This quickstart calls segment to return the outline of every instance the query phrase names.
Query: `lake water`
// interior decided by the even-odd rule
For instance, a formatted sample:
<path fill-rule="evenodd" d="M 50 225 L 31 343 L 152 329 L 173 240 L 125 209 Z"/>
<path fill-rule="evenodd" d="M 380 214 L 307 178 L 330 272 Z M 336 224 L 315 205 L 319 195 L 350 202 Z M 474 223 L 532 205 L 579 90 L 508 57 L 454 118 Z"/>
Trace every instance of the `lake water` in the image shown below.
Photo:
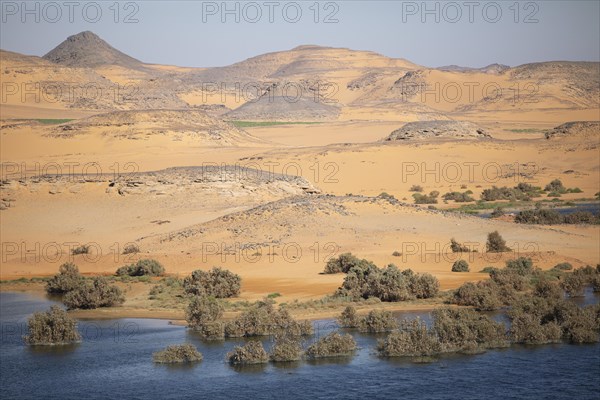
<path fill-rule="evenodd" d="M 417 364 L 406 361 L 380 359 L 373 351 L 377 336 L 352 333 L 361 348 L 353 358 L 331 361 L 276 364 L 240 369 L 229 366 L 224 359 L 226 353 L 243 340 L 229 340 L 222 342 L 204 342 L 184 327 L 169 325 L 166 320 L 124 319 L 104 321 L 80 321 L 79 329 L 84 337 L 84 342 L 73 346 L 44 348 L 24 346 L 21 337 L 26 331 L 26 320 L 32 312 L 46 309 L 53 303 L 45 298 L 21 293 L 0 293 L 0 321 L 2 328 L 0 355 L 0 399 L 304 399 L 581 399 L 600 399 L 600 344 L 580 345 L 517 346 L 470 356 L 461 355 L 447 356 L 435 363 Z M 152 353 L 168 345 L 189 342 L 197 346 L 204 356 L 204 361 L 196 365 L 175 367 L 153 364 Z M 317 333 L 322 335 L 336 328 L 334 321 L 315 321 Z M 265 348 L 271 346 L 265 338 Z M 419 314 L 405 313 L 410 317 Z"/>

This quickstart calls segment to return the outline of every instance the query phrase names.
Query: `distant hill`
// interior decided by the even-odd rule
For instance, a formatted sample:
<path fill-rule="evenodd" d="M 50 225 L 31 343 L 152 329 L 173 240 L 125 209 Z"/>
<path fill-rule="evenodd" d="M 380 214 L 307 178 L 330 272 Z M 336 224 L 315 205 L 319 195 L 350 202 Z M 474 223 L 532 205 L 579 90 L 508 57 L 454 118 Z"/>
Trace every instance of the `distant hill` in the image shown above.
<path fill-rule="evenodd" d="M 91 31 L 85 31 L 71 36 L 45 55 L 42 58 L 62 65 L 74 67 L 95 67 L 103 65 L 117 65 L 133 69 L 141 67 L 144 65 L 141 61 L 129 56 L 114 48 Z"/>

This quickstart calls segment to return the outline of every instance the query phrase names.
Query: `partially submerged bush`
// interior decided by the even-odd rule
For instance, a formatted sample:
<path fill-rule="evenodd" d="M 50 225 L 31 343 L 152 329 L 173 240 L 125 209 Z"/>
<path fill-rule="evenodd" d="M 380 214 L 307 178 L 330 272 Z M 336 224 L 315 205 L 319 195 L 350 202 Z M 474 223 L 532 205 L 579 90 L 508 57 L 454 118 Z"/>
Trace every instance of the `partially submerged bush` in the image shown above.
<path fill-rule="evenodd" d="M 226 323 L 224 329 L 225 337 L 243 337 L 264 336 L 284 333 L 289 336 L 305 336 L 313 334 L 313 328 L 310 321 L 297 321 L 293 319 L 287 310 L 283 309 L 276 310 L 271 302 L 265 301 L 259 303 L 248 310 L 243 312 L 235 319 Z"/>
<path fill-rule="evenodd" d="M 508 345 L 504 324 L 494 321 L 487 316 L 470 309 L 446 309 L 437 309 L 432 312 L 433 322 L 432 332 L 437 336 L 440 343 L 442 351 L 449 352 L 466 351 L 470 352 L 489 348 L 504 347 Z"/>
<path fill-rule="evenodd" d="M 160 351 L 153 354 L 153 361 L 157 363 L 189 363 L 201 361 L 203 358 L 202 354 L 191 344 L 183 344 L 181 345 L 172 345 Z"/>
<path fill-rule="evenodd" d="M 258 364 L 267 363 L 269 359 L 269 356 L 265 350 L 261 342 L 257 341 L 251 341 L 242 346 L 237 346 L 230 352 L 226 356 L 229 363 L 235 365 L 241 365 Z"/>
<path fill-rule="evenodd" d="M 110 285 L 106 279 L 102 277 L 97 277 L 90 281 L 86 281 L 74 290 L 67 292 L 63 299 L 63 303 L 70 309 L 93 309 L 101 307 L 109 307 L 123 304 L 125 300 L 121 289 L 114 285 Z"/>
<path fill-rule="evenodd" d="M 581 297 L 584 295 L 584 291 L 586 280 L 584 276 L 580 274 L 574 272 L 567 275 L 561 280 L 560 285 L 569 297 Z"/>
<path fill-rule="evenodd" d="M 394 330 L 398 328 L 398 323 L 394 317 L 391 312 L 383 310 L 371 310 L 366 316 L 361 319 L 359 323 L 359 329 L 361 332 L 374 333 L 388 332 Z"/>
<path fill-rule="evenodd" d="M 157 261 L 152 259 L 143 259 L 138 261 L 134 264 L 124 266 L 117 269 L 116 274 L 118 276 L 159 276 L 164 275 L 165 271 L 164 267 Z"/>
<path fill-rule="evenodd" d="M 418 357 L 431 356 L 440 353 L 441 349 L 440 343 L 436 336 L 430 332 L 424 322 L 418 318 L 411 320 L 406 320 L 402 321 L 400 331 L 390 333 L 387 338 L 378 341 L 377 349 L 380 355 L 386 357 Z"/>
<path fill-rule="evenodd" d="M 507 246 L 506 247 L 506 242 L 499 233 L 497 230 L 493 232 L 489 233 L 487 238 L 486 247 L 487 251 L 491 253 L 503 252 L 507 252 L 512 250 Z"/>
<path fill-rule="evenodd" d="M 452 272 L 469 272 L 469 265 L 467 261 L 465 260 L 459 260 L 455 262 L 454 262 L 452 266 Z"/>
<path fill-rule="evenodd" d="M 338 319 L 338 323 L 340 327 L 345 328 L 355 328 L 359 327 L 360 319 L 358 316 L 355 308 L 351 306 L 347 306 L 343 311 Z"/>
<path fill-rule="evenodd" d="M 46 291 L 51 294 L 63 294 L 73 290 L 79 287 L 83 284 L 84 278 L 80 274 L 77 266 L 72 263 L 64 263 L 59 268 L 59 273 L 49 280 L 46 285 Z"/>
<path fill-rule="evenodd" d="M 200 296 L 192 298 L 186 310 L 186 321 L 188 322 L 188 326 L 197 332 L 203 337 L 207 339 L 218 339 L 224 337 L 224 325 L 217 320 L 223 315 L 223 306 L 215 299 L 211 297 Z"/>
<path fill-rule="evenodd" d="M 209 271 L 196 270 L 192 272 L 191 276 L 184 278 L 184 288 L 187 294 L 211 296 L 217 298 L 226 298 L 238 296 L 241 288 L 241 277 L 238 275 L 229 271 L 218 267 L 215 267 Z"/>
<path fill-rule="evenodd" d="M 336 332 L 332 332 L 312 344 L 306 349 L 306 356 L 312 359 L 334 357 L 351 356 L 357 348 L 354 338 L 349 334 L 340 334 Z"/>
<path fill-rule="evenodd" d="M 26 343 L 32 345 L 63 345 L 81 341 L 81 336 L 77 329 L 77 322 L 62 309 L 57 306 L 52 306 L 47 312 L 36 312 L 28 319 L 28 334 L 24 338 Z"/>
<path fill-rule="evenodd" d="M 269 356 L 270 360 L 274 362 L 287 362 L 296 361 L 300 360 L 303 352 L 302 346 L 300 342 L 297 338 L 286 335 L 280 335 L 275 337 L 275 341 L 271 349 Z"/>

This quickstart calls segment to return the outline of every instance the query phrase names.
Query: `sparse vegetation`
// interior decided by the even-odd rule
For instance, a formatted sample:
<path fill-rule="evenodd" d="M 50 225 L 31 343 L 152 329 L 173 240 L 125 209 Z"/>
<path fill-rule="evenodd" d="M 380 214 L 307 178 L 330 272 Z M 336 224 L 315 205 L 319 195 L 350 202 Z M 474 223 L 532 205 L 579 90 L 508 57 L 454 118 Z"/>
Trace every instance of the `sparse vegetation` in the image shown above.
<path fill-rule="evenodd" d="M 449 192 L 443 195 L 443 199 L 447 201 L 453 200 L 454 201 L 458 203 L 467 202 L 471 202 L 475 201 L 474 197 L 469 196 L 474 193 L 470 190 L 467 191 L 462 193 L 460 192 Z"/>
<path fill-rule="evenodd" d="M 357 348 L 356 342 L 350 334 L 341 334 L 337 332 L 332 332 L 310 345 L 305 352 L 307 357 L 311 359 L 351 356 Z"/>
<path fill-rule="evenodd" d="M 238 296 L 241 289 L 241 277 L 227 270 L 217 267 L 215 267 L 209 271 L 196 270 L 192 272 L 191 276 L 185 278 L 183 284 L 185 292 L 189 294 L 207 296 L 212 296 L 216 298 L 226 298 Z"/>
<path fill-rule="evenodd" d="M 505 187 L 498 187 L 494 186 L 489 189 L 484 189 L 481 195 L 481 200 L 486 201 L 508 200 L 511 201 L 529 201 L 533 198 L 541 196 L 541 188 L 532 186 L 532 185 L 525 183 L 520 183 L 513 188 Z"/>
<path fill-rule="evenodd" d="M 408 190 L 411 192 L 423 192 L 423 187 L 419 185 L 412 185 L 410 189 Z"/>
<path fill-rule="evenodd" d="M 450 247 L 453 253 L 459 253 L 466 252 L 470 252 L 470 249 L 466 246 L 462 245 L 462 244 L 457 242 L 454 238 L 451 238 L 450 245 Z"/>
<path fill-rule="evenodd" d="M 469 272 L 469 265 L 467 261 L 465 260 L 458 260 L 452 264 L 452 272 Z"/>
<path fill-rule="evenodd" d="M 173 345 L 153 354 L 153 361 L 157 363 L 166 363 L 170 364 L 175 363 L 189 363 L 201 361 L 203 358 L 202 354 L 191 344 L 183 344 L 181 345 Z"/>
<path fill-rule="evenodd" d="M 132 254 L 136 254 L 140 252 L 140 249 L 138 245 L 134 244 L 130 244 L 125 246 L 122 253 L 123 255 Z"/>
<path fill-rule="evenodd" d="M 237 346 L 230 352 L 226 356 L 230 364 L 235 365 L 240 365 L 261 364 L 269 362 L 269 356 L 265 350 L 261 342 L 252 340 L 242 346 Z"/>
<path fill-rule="evenodd" d="M 600 224 L 600 215 L 595 215 L 590 212 L 584 211 L 579 211 L 566 215 L 562 215 L 555 210 L 549 209 L 536 209 L 534 210 L 526 210 L 519 212 L 515 218 L 515 222 L 525 224 L 541 224 L 545 225 L 562 224 Z"/>
<path fill-rule="evenodd" d="M 28 319 L 28 335 L 24 336 L 24 341 L 30 345 L 60 345 L 69 344 L 81 341 L 81 336 L 77 329 L 77 322 L 62 309 L 57 306 L 52 306 L 48 311 L 35 313 Z"/>
<path fill-rule="evenodd" d="M 90 246 L 88 245 L 81 245 L 76 247 L 71 250 L 71 254 L 74 255 L 89 254 Z"/>
<path fill-rule="evenodd" d="M 87 280 L 73 290 L 67 292 L 63 298 L 63 303 L 70 309 L 93 309 L 103 307 L 108 307 L 120 305 L 125 301 L 122 291 L 117 286 L 109 284 L 106 278 L 100 277 L 95 277 L 91 281 Z"/>
<path fill-rule="evenodd" d="M 418 193 L 414 193 L 413 196 L 415 204 L 437 204 L 438 202 L 439 191 L 432 191 L 428 194 L 430 195 L 425 195 Z"/>

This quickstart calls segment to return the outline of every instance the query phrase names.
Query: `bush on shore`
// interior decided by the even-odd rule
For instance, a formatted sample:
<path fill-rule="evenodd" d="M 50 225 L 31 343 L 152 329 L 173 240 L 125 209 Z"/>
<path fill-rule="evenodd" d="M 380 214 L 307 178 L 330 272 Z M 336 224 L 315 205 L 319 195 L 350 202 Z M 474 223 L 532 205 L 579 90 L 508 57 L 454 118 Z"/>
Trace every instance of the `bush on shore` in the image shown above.
<path fill-rule="evenodd" d="M 462 245 L 462 244 L 457 242 L 454 238 L 451 238 L 450 243 L 450 247 L 452 252 L 455 253 L 470 252 L 470 249 L 466 246 Z"/>
<path fill-rule="evenodd" d="M 160 276 L 164 275 L 165 271 L 164 267 L 157 261 L 152 259 L 142 259 L 133 264 L 123 266 L 116 270 L 116 276 L 130 276 L 134 277 L 145 276 Z"/>
<path fill-rule="evenodd" d="M 309 346 L 306 351 L 306 356 L 311 359 L 349 356 L 353 354 L 357 347 L 356 342 L 350 334 L 340 334 L 337 332 L 333 332 L 323 337 Z"/>
<path fill-rule="evenodd" d="M 35 313 L 28 319 L 28 335 L 24 336 L 25 343 L 32 345 L 60 345 L 69 344 L 81 341 L 81 336 L 77 329 L 77 324 L 76 320 L 69 316 L 66 311 L 56 306 L 52 306 L 48 311 Z"/>
<path fill-rule="evenodd" d="M 386 268 L 380 269 L 372 264 L 352 267 L 349 271 L 344 280 L 341 287 L 335 292 L 335 296 L 349 297 L 355 300 L 373 297 L 378 298 L 382 301 L 394 302 L 408 300 L 416 298 L 430 298 L 436 296 L 439 291 L 439 281 L 433 276 L 427 273 L 420 274 L 416 274 L 410 269 L 402 271 L 392 264 L 388 265 Z"/>
<path fill-rule="evenodd" d="M 180 345 L 175 345 L 169 346 L 164 349 L 153 354 L 153 361 L 157 363 L 189 363 L 201 361 L 203 358 L 202 354 L 191 344 L 184 344 Z"/>
<path fill-rule="evenodd" d="M 77 266 L 72 263 L 64 263 L 59 268 L 59 272 L 46 283 L 46 291 L 50 294 L 64 294 L 81 286 L 84 280 L 84 279 L 80 274 Z"/>
<path fill-rule="evenodd" d="M 67 292 L 63 298 L 63 303 L 70 309 L 91 309 L 121 305 L 125 300 L 121 289 L 114 285 L 110 285 L 105 277 L 97 277 L 89 281 L 85 281 L 77 288 L 71 291 Z"/>
<path fill-rule="evenodd" d="M 226 356 L 229 363 L 233 365 L 241 365 L 260 364 L 267 363 L 269 359 L 269 356 L 265 350 L 261 342 L 257 341 L 251 341 L 242 346 L 237 346 L 230 352 Z"/>
<path fill-rule="evenodd" d="M 207 296 L 211 296 L 217 298 L 226 298 L 238 296 L 241 289 L 241 277 L 238 275 L 228 270 L 217 267 L 215 267 L 209 271 L 196 270 L 192 272 L 191 276 L 185 278 L 183 284 L 185 292 L 189 294 Z"/>
<path fill-rule="evenodd" d="M 455 304 L 465 306 L 471 306 L 480 311 L 490 311 L 499 309 L 504 304 L 500 298 L 498 285 L 490 281 L 481 281 L 476 283 L 467 282 L 457 289 L 454 294 L 452 301 Z"/>

